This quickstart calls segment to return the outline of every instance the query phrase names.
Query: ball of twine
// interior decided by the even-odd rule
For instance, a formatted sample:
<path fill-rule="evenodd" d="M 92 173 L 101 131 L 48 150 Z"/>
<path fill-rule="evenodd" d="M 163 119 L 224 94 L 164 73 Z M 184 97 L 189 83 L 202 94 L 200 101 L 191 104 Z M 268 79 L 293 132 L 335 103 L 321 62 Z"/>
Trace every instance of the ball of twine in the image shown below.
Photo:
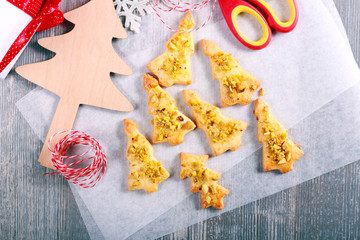
<path fill-rule="evenodd" d="M 67 180 L 84 188 L 92 188 L 100 181 L 105 172 L 107 164 L 107 158 L 99 142 L 91 136 L 83 132 L 71 130 L 72 131 L 62 131 L 55 134 L 48 140 L 48 147 L 53 156 L 51 160 L 58 173 L 46 173 L 43 175 L 49 175 L 62 174 Z M 66 156 L 67 151 L 74 145 L 80 145 L 89 146 L 90 148 L 83 153 L 71 156 Z M 50 144 L 56 135 L 68 133 L 54 145 L 54 146 L 51 150 Z M 79 157 L 79 160 L 75 160 L 70 163 L 66 164 L 63 162 L 67 159 L 74 159 Z M 84 167 L 80 167 L 79 164 L 85 162 L 92 161 Z M 89 157 L 85 155 L 92 153 L 95 154 Z M 77 165 L 79 168 L 76 168 Z"/>

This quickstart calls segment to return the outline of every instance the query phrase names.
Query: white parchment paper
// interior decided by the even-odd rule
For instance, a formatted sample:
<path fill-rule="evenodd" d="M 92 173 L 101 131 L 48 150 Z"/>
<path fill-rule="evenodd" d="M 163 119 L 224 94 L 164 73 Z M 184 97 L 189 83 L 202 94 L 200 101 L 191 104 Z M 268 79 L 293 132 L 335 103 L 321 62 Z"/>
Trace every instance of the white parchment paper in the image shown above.
<path fill-rule="evenodd" d="M 313 116 L 334 106 L 337 111 L 349 110 L 355 100 L 350 99 L 347 105 L 339 105 L 328 103 L 334 99 L 340 99 L 344 96 L 357 97 L 356 90 L 349 95 L 347 90 L 359 80 L 359 74 L 356 64 L 348 47 L 330 15 L 320 1 L 304 0 L 299 3 L 301 15 L 298 27 L 291 34 L 275 34 L 271 44 L 265 50 L 254 52 L 242 47 L 228 30 L 224 21 L 216 21 L 217 17 L 213 17 L 213 22 L 194 35 L 197 40 L 204 38 L 217 42 L 224 51 L 232 52 L 241 62 L 243 67 L 261 80 L 266 91 L 265 99 L 272 105 L 275 116 L 287 127 L 291 128 L 290 135 L 292 139 L 300 144 L 306 153 L 304 157 L 295 164 L 295 170 L 287 174 L 265 173 L 261 172 L 261 146 L 256 140 L 256 122 L 252 113 L 253 105 L 231 107 L 222 110 L 224 114 L 246 121 L 250 124 L 243 138 L 244 145 L 235 152 L 229 152 L 208 161 L 208 167 L 221 172 L 231 171 L 224 174 L 220 182 L 232 192 L 225 200 L 227 210 L 276 192 L 356 160 L 356 151 L 344 158 L 339 157 L 356 145 L 356 134 L 351 128 L 360 117 L 355 114 L 350 118 L 343 114 L 336 117 L 330 116 L 328 112 L 323 112 L 318 120 L 312 120 Z M 180 166 L 178 156 L 179 151 L 200 154 L 212 154 L 204 135 L 200 130 L 196 130 L 187 135 L 183 144 L 173 147 L 167 144 L 154 145 L 155 154 L 172 174 L 171 178 L 161 184 L 158 192 L 148 195 L 141 192 L 127 192 L 127 180 L 128 164 L 125 157 L 126 139 L 123 129 L 122 119 L 126 117 L 135 120 L 139 125 L 140 130 L 149 138 L 153 132 L 149 124 L 151 117 L 147 115 L 147 94 L 142 88 L 142 74 L 147 71 L 145 65 L 164 50 L 164 46 L 158 43 L 165 43 L 167 36 L 159 34 L 162 38 L 157 43 L 143 44 L 152 47 L 123 57 L 125 61 L 131 65 L 135 74 L 129 77 L 115 76 L 113 81 L 129 98 L 135 104 L 135 111 L 130 113 L 122 113 L 86 106 L 81 107 L 77 117 L 74 129 L 85 131 L 100 140 L 108 156 L 109 167 L 102 181 L 94 189 L 84 190 L 73 185 L 106 239 L 129 237 L 156 218 L 157 220 L 134 236 L 153 237 L 173 231 L 175 225 L 181 227 L 207 218 L 219 213 L 218 211 L 199 209 L 198 196 L 189 194 L 189 181 L 178 181 Z M 57 103 L 57 96 L 37 88 L 18 102 L 18 107 L 37 134 L 44 139 Z M 213 81 L 208 59 L 202 53 L 201 45 L 197 44 L 196 55 L 192 58 L 193 74 L 193 84 L 189 88 L 199 91 L 202 98 L 216 105 L 220 104 L 219 82 Z M 190 111 L 184 104 L 180 92 L 183 86 L 174 86 L 166 90 L 178 101 L 179 109 L 191 116 Z M 344 133 L 349 133 L 351 137 L 322 129 L 322 123 L 343 125 L 349 128 Z M 276 184 L 269 186 L 266 181 L 274 179 L 286 185 Z M 329 160 L 323 166 L 316 156 Z M 171 216 L 175 213 L 181 216 L 175 223 Z M 142 35 L 135 35 L 136 39 L 151 40 Z M 241 186 L 235 185 L 236 179 L 245 183 Z M 298 124 L 302 119 L 304 126 L 297 130 Z M 331 141 L 331 152 L 326 141 Z M 344 138 L 350 144 L 344 145 Z M 342 103 L 346 100 L 338 100 Z"/>
<path fill-rule="evenodd" d="M 186 199 L 181 203 L 168 211 L 155 220 L 150 223 L 130 237 L 132 239 L 149 239 L 162 236 L 206 219 L 203 215 L 200 217 L 193 217 L 190 222 L 187 216 L 180 215 L 178 209 L 184 209 L 183 203 L 190 200 Z M 87 207 L 73 185 L 70 185 L 73 191 L 74 196 L 91 239 L 99 240 L 104 239 L 103 235 L 93 218 Z M 350 47 L 346 33 L 335 5 L 331 0 L 322 0 L 325 6 L 328 10 L 349 47 Z M 263 197 L 263 194 L 257 194 L 255 195 L 247 194 L 247 200 L 240 202 L 238 207 L 249 202 L 251 202 Z M 290 185 L 277 182 L 274 188 L 274 192 L 286 189 Z M 346 162 L 338 161 L 337 162 L 338 168 L 346 164 Z M 348 97 L 350 102 L 352 98 L 357 99 L 359 96 L 353 95 Z M 332 115 L 337 113 L 331 112 L 327 112 L 326 115 Z M 247 168 L 243 166 L 243 172 L 247 173 Z M 216 213 L 219 214 L 224 213 L 224 211 Z M 300 179 L 301 183 L 306 180 Z M 354 86 L 353 89 L 358 88 L 358 86 Z M 324 118 L 320 114 L 319 118 Z M 330 171 L 330 169 L 325 169 L 325 171 Z M 328 104 L 333 104 L 333 102 L 329 102 Z M 351 162 L 354 160 L 348 158 Z M 235 208 L 236 204 L 232 206 Z M 170 220 L 173 224 L 169 223 Z M 342 101 L 341 99 L 336 101 Z M 337 111 L 335 108 L 333 111 Z M 313 113 L 309 118 L 313 116 Z M 250 166 L 248 167 L 252 168 L 254 167 Z M 319 175 L 322 173 L 316 173 Z M 166 224 L 163 224 L 165 220 Z M 344 94 L 348 92 L 347 90 Z"/>

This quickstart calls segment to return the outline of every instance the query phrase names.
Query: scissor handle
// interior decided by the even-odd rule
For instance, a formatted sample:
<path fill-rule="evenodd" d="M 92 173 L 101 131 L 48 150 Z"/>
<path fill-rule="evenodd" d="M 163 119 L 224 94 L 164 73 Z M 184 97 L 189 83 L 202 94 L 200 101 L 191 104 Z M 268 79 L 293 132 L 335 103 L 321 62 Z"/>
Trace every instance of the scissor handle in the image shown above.
<path fill-rule="evenodd" d="M 252 5 L 245 1 L 241 0 L 223 0 L 223 2 L 227 4 L 220 4 L 221 9 L 223 13 L 225 19 L 230 29 L 236 38 L 243 44 L 247 47 L 256 50 L 262 49 L 266 47 L 271 41 L 272 33 L 270 28 L 266 20 L 262 14 Z M 254 41 L 247 39 L 240 31 L 237 25 L 236 19 L 238 15 L 243 12 L 249 13 L 254 16 L 260 23 L 262 27 L 263 31 L 263 35 L 260 40 Z"/>
<path fill-rule="evenodd" d="M 285 32 L 283 33 L 289 32 L 293 30 L 297 24 L 299 18 L 299 14 L 298 7 L 296 0 L 287 0 L 290 7 L 291 13 L 290 19 L 286 22 L 283 22 L 278 19 L 275 13 L 269 5 L 263 0 L 249 0 L 247 1 L 251 2 L 258 7 L 266 14 L 268 23 L 269 23 L 270 27 L 272 27 L 276 30 L 280 32 Z"/>

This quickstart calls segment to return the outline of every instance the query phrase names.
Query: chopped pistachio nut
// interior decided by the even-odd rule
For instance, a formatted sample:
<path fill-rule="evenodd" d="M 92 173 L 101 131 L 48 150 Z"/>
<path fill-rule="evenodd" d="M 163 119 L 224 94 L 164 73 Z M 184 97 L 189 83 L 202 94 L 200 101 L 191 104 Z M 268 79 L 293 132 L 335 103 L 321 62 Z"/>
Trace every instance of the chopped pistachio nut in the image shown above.
<path fill-rule="evenodd" d="M 247 78 L 245 75 L 241 74 L 234 74 L 236 75 L 226 76 L 223 80 L 223 85 L 227 87 L 229 94 L 229 95 L 231 98 L 235 98 L 238 94 L 244 92 L 248 86 L 247 85 Z"/>
<path fill-rule="evenodd" d="M 199 120 L 203 125 L 207 125 L 208 127 L 206 131 L 208 135 L 212 137 L 212 141 L 215 143 L 222 143 L 228 141 L 233 135 L 239 131 L 242 131 L 239 126 L 239 124 L 229 121 L 224 121 L 220 114 L 221 114 L 219 109 L 213 106 L 211 107 L 209 106 L 205 108 L 199 105 L 199 100 L 195 98 L 190 98 L 189 103 L 193 108 L 197 112 L 201 115 L 201 119 Z M 201 107 L 194 107 L 199 106 Z"/>
<path fill-rule="evenodd" d="M 143 146 L 139 146 L 139 145 L 136 141 L 138 140 L 138 136 L 137 135 L 134 139 L 133 137 L 133 143 L 128 150 L 128 154 L 134 154 L 136 159 L 137 159 L 142 162 L 147 161 L 150 157 L 149 151 L 147 147 Z"/>
<path fill-rule="evenodd" d="M 181 175 L 191 178 L 191 183 L 195 185 L 195 190 L 200 192 L 201 196 L 205 197 L 205 201 L 207 204 L 216 203 L 219 196 L 218 185 L 217 181 L 221 175 L 211 170 L 206 168 L 204 163 L 200 161 L 193 161 L 187 163 L 183 162 L 181 165 L 182 169 L 181 170 Z"/>
<path fill-rule="evenodd" d="M 198 172 L 197 176 L 200 177 L 202 176 L 205 170 L 206 169 L 200 168 Z"/>
<path fill-rule="evenodd" d="M 176 57 L 170 56 L 164 61 L 162 66 L 161 69 L 169 73 L 169 74 L 174 80 L 177 76 L 181 75 L 185 75 L 189 74 L 188 68 L 187 70 L 185 66 L 186 65 L 188 64 L 188 60 L 186 58 L 182 57 Z"/>
<path fill-rule="evenodd" d="M 210 186 L 212 193 L 216 193 L 215 194 L 217 193 L 216 185 L 212 185 Z"/>
<path fill-rule="evenodd" d="M 165 172 L 165 170 L 161 167 L 161 163 L 157 161 L 151 159 L 151 155 L 149 150 L 148 147 L 140 145 L 139 143 L 140 139 L 140 135 L 138 135 L 132 138 L 132 144 L 128 150 L 128 154 L 132 154 L 133 155 L 135 160 L 139 162 L 136 164 L 134 161 L 131 165 L 131 166 L 136 167 L 137 164 L 141 166 L 138 171 L 133 172 L 132 175 L 137 179 L 138 179 L 140 175 L 142 178 L 148 178 L 154 183 L 160 182 L 161 181 L 161 177 Z M 140 185 L 140 181 L 135 181 L 132 186 L 136 186 Z"/>
<path fill-rule="evenodd" d="M 197 99 L 193 98 L 192 99 L 191 98 L 189 102 L 191 106 L 195 106 L 199 104 L 199 101 Z"/>
<path fill-rule="evenodd" d="M 191 34 L 189 33 L 179 33 L 168 42 L 167 47 L 170 52 L 185 52 L 190 46 L 191 48 Z"/>
<path fill-rule="evenodd" d="M 165 107 L 161 107 L 157 111 L 157 116 L 155 117 L 153 122 L 158 132 L 158 140 L 160 141 L 171 136 L 173 136 L 174 132 L 174 131 L 179 130 L 184 128 L 186 129 L 188 128 L 188 124 L 184 122 L 184 117 L 180 115 L 177 114 L 179 114 L 175 108 L 173 104 L 169 106 Z M 172 130 L 170 131 L 165 131 L 167 130 Z"/>
<path fill-rule="evenodd" d="M 213 142 L 218 143 L 222 143 L 227 141 L 236 133 L 241 130 L 238 124 L 230 121 L 226 122 L 221 118 L 220 113 L 210 110 L 208 110 L 203 116 L 204 124 L 206 124 L 210 126 L 207 131 L 207 133 L 213 138 L 211 138 Z"/>
<path fill-rule="evenodd" d="M 201 188 L 202 192 L 206 194 L 207 192 L 208 194 L 209 189 L 208 185 L 204 183 L 205 184 L 202 184 Z"/>
<path fill-rule="evenodd" d="M 289 147 L 287 143 L 288 136 L 286 132 L 279 132 L 275 130 L 275 126 L 273 126 L 270 124 L 266 124 L 263 128 L 264 132 L 264 136 L 267 136 L 268 140 L 267 145 L 270 151 L 271 156 L 274 160 L 276 162 L 280 165 L 285 163 L 291 160 L 291 153 Z"/>
<path fill-rule="evenodd" d="M 217 65 L 218 70 L 222 71 L 226 71 L 227 72 L 232 70 L 234 66 L 231 63 L 232 58 L 232 54 L 227 54 L 223 52 L 219 52 L 219 53 L 211 55 L 210 58 L 214 60 Z"/>

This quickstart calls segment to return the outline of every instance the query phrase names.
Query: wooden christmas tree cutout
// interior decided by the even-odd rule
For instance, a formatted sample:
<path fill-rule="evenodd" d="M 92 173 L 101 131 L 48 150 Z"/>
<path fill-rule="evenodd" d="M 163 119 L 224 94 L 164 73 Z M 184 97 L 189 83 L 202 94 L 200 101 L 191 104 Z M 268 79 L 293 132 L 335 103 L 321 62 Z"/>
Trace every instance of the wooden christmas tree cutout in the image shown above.
<path fill-rule="evenodd" d="M 60 100 L 39 158 L 41 165 L 54 169 L 51 159 L 51 155 L 48 149 L 47 144 L 48 139 L 55 133 L 59 131 L 72 129 L 73 124 L 75 120 L 79 105 L 84 104 L 121 111 L 132 111 L 133 107 L 123 94 L 119 91 L 113 83 L 110 77 L 110 72 L 126 75 L 132 74 L 131 70 L 128 66 L 117 54 L 112 46 L 112 38 L 126 38 L 127 35 L 115 11 L 112 0 L 92 0 L 79 8 L 64 14 L 65 18 L 75 24 L 74 29 L 66 34 L 38 40 L 40 45 L 56 53 L 55 57 L 49 60 L 43 62 L 17 67 L 16 72 L 30 81 L 58 95 Z M 57 142 L 61 135 L 58 135 L 53 142 Z"/>
<path fill-rule="evenodd" d="M 144 89 L 148 92 L 149 96 L 149 114 L 155 118 L 151 121 L 154 126 L 152 142 L 157 143 L 169 142 L 170 144 L 175 145 L 182 143 L 184 140 L 184 136 L 195 128 L 196 126 L 187 116 L 180 112 L 176 106 L 175 100 L 159 86 L 158 82 L 155 78 L 148 74 L 144 74 Z"/>
<path fill-rule="evenodd" d="M 127 154 L 127 159 L 128 157 L 130 167 L 128 177 L 128 190 L 137 190 L 142 189 L 146 191 L 146 193 L 150 193 L 158 190 L 158 185 L 163 181 L 169 177 L 170 175 L 166 169 L 162 167 L 161 162 L 157 161 L 153 155 L 153 148 L 152 146 L 143 135 L 139 132 L 138 127 L 135 123 L 130 120 L 126 119 L 124 121 L 124 126 L 125 132 L 128 137 Z"/>
<path fill-rule="evenodd" d="M 198 127 L 204 131 L 208 139 L 211 148 L 215 156 L 217 156 L 225 152 L 229 149 L 233 151 L 237 150 L 242 144 L 241 137 L 247 127 L 247 123 L 239 120 L 222 115 L 220 109 L 200 99 L 199 95 L 194 91 L 186 89 L 182 91 L 184 98 L 186 104 L 191 107 L 194 118 L 196 123 Z"/>
<path fill-rule="evenodd" d="M 181 152 L 180 155 L 181 165 L 180 180 L 184 179 L 188 177 L 191 179 L 191 186 L 190 191 L 193 193 L 200 192 L 201 198 L 201 204 L 202 208 L 207 208 L 211 206 L 220 210 L 224 208 L 223 199 L 225 196 L 229 194 L 229 190 L 220 185 L 217 181 L 220 178 L 221 174 L 205 167 L 204 163 L 208 160 L 208 155 L 193 155 Z"/>
<path fill-rule="evenodd" d="M 215 43 L 205 39 L 201 41 L 203 49 L 205 55 L 209 56 L 211 63 L 213 73 L 213 77 L 220 82 L 220 86 L 222 106 L 225 107 L 237 104 L 246 105 L 253 101 L 252 96 L 255 91 L 260 87 L 261 83 L 259 80 L 241 68 L 239 60 L 235 59 L 231 54 L 227 54 L 221 51 Z"/>
<path fill-rule="evenodd" d="M 181 19 L 179 26 L 179 31 L 183 31 L 186 33 L 175 33 L 169 40 L 166 45 L 167 49 L 164 53 L 157 58 L 150 62 L 147 66 L 148 69 L 159 78 L 159 84 L 165 87 L 168 87 L 174 84 L 183 84 L 188 85 L 192 83 L 191 76 L 191 71 L 190 56 L 194 54 L 194 45 L 192 33 L 185 32 L 192 30 L 195 25 L 195 23 L 191 12 L 189 12 Z"/>
<path fill-rule="evenodd" d="M 258 141 L 263 144 L 263 168 L 264 172 L 279 169 L 283 174 L 293 169 L 293 163 L 299 159 L 304 153 L 301 149 L 299 145 L 288 139 L 287 131 L 271 113 L 270 106 L 263 100 L 259 98 L 255 102 L 255 108 L 254 113 L 258 121 Z"/>

